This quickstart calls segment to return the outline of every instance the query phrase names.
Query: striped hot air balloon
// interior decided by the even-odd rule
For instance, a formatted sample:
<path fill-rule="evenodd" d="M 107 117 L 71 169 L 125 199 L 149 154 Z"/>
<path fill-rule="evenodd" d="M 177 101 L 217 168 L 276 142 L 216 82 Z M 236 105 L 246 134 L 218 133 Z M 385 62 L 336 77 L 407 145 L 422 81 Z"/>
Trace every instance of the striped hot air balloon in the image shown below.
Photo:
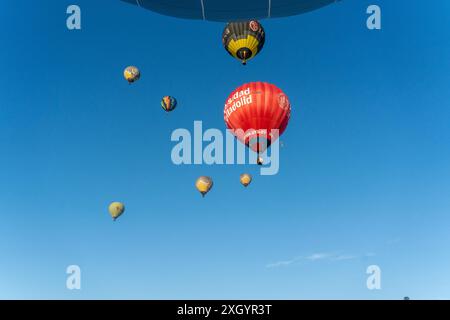
<path fill-rule="evenodd" d="M 174 110 L 175 109 L 177 105 L 177 101 L 174 97 L 168 96 L 164 96 L 161 101 L 161 105 L 162 109 L 166 111 L 166 112 L 170 112 Z"/>
<path fill-rule="evenodd" d="M 263 153 L 270 145 L 276 139 L 283 134 L 289 122 L 291 111 L 291 106 L 288 98 L 282 90 L 272 84 L 261 82 L 255 82 L 242 85 L 229 95 L 224 107 L 224 119 L 227 126 L 239 140 L 251 149 L 259 154 Z M 258 164 L 262 164 L 262 158 L 258 157 Z M 278 130 L 278 133 L 273 130 Z"/>
<path fill-rule="evenodd" d="M 261 24 L 255 20 L 249 21 L 228 23 L 223 31 L 222 42 L 227 52 L 235 58 L 241 61 L 244 66 L 249 60 L 256 56 L 263 48 L 265 41 L 265 33 Z"/>

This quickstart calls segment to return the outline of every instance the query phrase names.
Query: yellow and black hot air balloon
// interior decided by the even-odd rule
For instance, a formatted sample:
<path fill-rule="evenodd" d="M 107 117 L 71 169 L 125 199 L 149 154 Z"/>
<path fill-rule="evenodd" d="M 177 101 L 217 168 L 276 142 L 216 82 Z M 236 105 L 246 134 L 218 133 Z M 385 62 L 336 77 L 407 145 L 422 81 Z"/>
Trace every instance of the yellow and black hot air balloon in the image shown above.
<path fill-rule="evenodd" d="M 225 48 L 230 55 L 241 61 L 244 65 L 261 51 L 265 42 L 265 33 L 261 24 L 255 20 L 240 22 L 232 22 L 227 24 L 223 32 L 222 41 Z"/>
<path fill-rule="evenodd" d="M 120 216 L 122 215 L 125 210 L 125 207 L 123 203 L 119 202 L 112 202 L 109 206 L 109 208 L 108 209 L 110 214 L 114 221 Z"/>
<path fill-rule="evenodd" d="M 245 173 L 240 176 L 240 181 L 243 186 L 246 187 L 250 184 L 252 180 L 252 176 L 249 174 L 248 174 Z"/>
<path fill-rule="evenodd" d="M 213 185 L 213 182 L 211 178 L 210 177 L 202 176 L 198 178 L 195 184 L 196 187 L 199 192 L 201 193 L 203 197 L 209 192 Z"/>
<path fill-rule="evenodd" d="M 140 72 L 138 68 L 134 66 L 128 66 L 124 71 L 124 76 L 125 78 L 128 82 L 130 84 L 137 81 L 140 77 Z"/>

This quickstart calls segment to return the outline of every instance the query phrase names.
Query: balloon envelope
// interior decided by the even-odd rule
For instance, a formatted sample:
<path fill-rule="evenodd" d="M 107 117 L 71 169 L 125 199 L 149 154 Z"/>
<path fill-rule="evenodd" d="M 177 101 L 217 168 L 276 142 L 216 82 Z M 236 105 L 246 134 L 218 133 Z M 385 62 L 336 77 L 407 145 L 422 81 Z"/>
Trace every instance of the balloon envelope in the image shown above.
<path fill-rule="evenodd" d="M 161 14 L 181 18 L 228 22 L 233 21 L 241 21 L 254 19 L 273 18 L 290 16 L 300 14 L 317 9 L 337 1 L 338 0 L 240 0 L 167 0 L 163 1 L 159 0 L 121 0 Z"/>
<path fill-rule="evenodd" d="M 240 141 L 259 154 L 264 152 L 270 144 L 283 134 L 288 124 L 291 112 L 291 108 L 289 100 L 285 93 L 275 85 L 263 82 L 252 82 L 240 86 L 231 93 L 225 103 L 224 110 L 224 120 L 228 128 L 233 130 L 232 132 Z"/>
<path fill-rule="evenodd" d="M 108 209 L 110 214 L 113 219 L 114 220 L 115 220 L 121 215 L 122 215 L 125 209 L 125 207 L 123 203 L 119 202 L 112 202 L 109 206 L 109 208 Z"/>
<path fill-rule="evenodd" d="M 123 73 L 126 80 L 130 83 L 132 83 L 140 79 L 140 72 L 138 68 L 134 66 L 128 66 L 124 71 Z"/>
<path fill-rule="evenodd" d="M 170 112 L 172 111 L 176 108 L 177 104 L 177 102 L 176 98 L 169 96 L 164 96 L 161 101 L 161 106 L 166 112 Z"/>
<path fill-rule="evenodd" d="M 250 184 L 252 180 L 252 176 L 249 174 L 242 174 L 240 177 L 240 181 L 243 186 L 246 187 Z"/>
<path fill-rule="evenodd" d="M 213 182 L 211 178 L 206 176 L 202 176 L 198 178 L 195 184 L 195 185 L 197 189 L 202 195 L 202 196 L 206 196 L 204 195 L 209 192 L 213 185 Z"/>
<path fill-rule="evenodd" d="M 245 65 L 247 61 L 256 56 L 263 48 L 265 41 L 265 34 L 263 26 L 256 20 L 249 20 L 251 21 L 237 22 L 232 22 L 227 24 L 223 32 L 222 38 L 222 42 L 227 52 L 232 56 L 239 60 Z"/>

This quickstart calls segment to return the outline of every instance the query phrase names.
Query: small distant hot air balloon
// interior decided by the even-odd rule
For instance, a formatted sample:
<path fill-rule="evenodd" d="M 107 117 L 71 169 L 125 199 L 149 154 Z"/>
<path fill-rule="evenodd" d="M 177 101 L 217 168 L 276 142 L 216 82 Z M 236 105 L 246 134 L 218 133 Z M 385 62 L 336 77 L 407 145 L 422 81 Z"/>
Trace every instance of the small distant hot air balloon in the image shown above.
<path fill-rule="evenodd" d="M 245 173 L 240 176 L 240 181 L 243 186 L 246 187 L 250 184 L 252 180 L 252 176 L 249 174 L 248 174 Z"/>
<path fill-rule="evenodd" d="M 123 203 L 119 202 L 112 202 L 109 206 L 109 208 L 108 209 L 110 214 L 114 221 L 120 216 L 122 215 L 125 209 L 125 207 Z"/>
<path fill-rule="evenodd" d="M 202 176 L 198 178 L 195 184 L 196 187 L 199 192 L 201 193 L 203 197 L 209 192 L 213 185 L 213 182 L 211 178 L 210 177 Z"/>
<path fill-rule="evenodd" d="M 222 39 L 223 44 L 227 52 L 234 57 L 242 62 L 243 65 L 246 65 L 247 61 L 256 56 L 263 48 L 265 41 L 265 33 L 261 24 L 255 20 L 239 22 L 232 22 L 227 24 L 223 32 Z"/>
<path fill-rule="evenodd" d="M 170 112 L 174 110 L 175 109 L 177 105 L 177 99 L 171 96 L 164 96 L 161 101 L 161 106 L 166 112 Z"/>
<path fill-rule="evenodd" d="M 130 84 L 140 79 L 140 72 L 138 68 L 134 66 L 128 66 L 124 71 L 124 76 L 125 78 L 128 82 Z"/>
<path fill-rule="evenodd" d="M 260 155 L 284 132 L 289 122 L 291 111 L 291 106 L 288 98 L 282 90 L 271 84 L 262 82 L 253 82 L 241 86 L 231 93 L 225 103 L 224 110 L 224 118 L 227 128 L 231 129 L 236 138 L 252 150 L 258 154 L 257 164 L 262 165 L 263 159 Z M 278 130 L 278 135 L 274 134 L 274 130 Z"/>

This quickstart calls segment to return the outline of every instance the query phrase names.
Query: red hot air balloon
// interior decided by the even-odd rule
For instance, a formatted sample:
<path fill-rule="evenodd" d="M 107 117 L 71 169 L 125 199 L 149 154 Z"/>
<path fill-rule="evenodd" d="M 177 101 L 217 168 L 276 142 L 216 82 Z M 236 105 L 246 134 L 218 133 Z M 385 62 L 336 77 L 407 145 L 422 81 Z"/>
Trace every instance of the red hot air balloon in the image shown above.
<path fill-rule="evenodd" d="M 231 93 L 225 104 L 224 111 L 224 119 L 228 128 L 233 130 L 233 134 L 243 143 L 248 147 L 259 154 L 264 152 L 270 145 L 274 141 L 285 131 L 290 117 L 291 109 L 289 99 L 283 91 L 274 85 L 262 82 L 252 82 L 241 86 Z M 275 129 L 279 130 L 277 135 L 271 130 Z"/>

